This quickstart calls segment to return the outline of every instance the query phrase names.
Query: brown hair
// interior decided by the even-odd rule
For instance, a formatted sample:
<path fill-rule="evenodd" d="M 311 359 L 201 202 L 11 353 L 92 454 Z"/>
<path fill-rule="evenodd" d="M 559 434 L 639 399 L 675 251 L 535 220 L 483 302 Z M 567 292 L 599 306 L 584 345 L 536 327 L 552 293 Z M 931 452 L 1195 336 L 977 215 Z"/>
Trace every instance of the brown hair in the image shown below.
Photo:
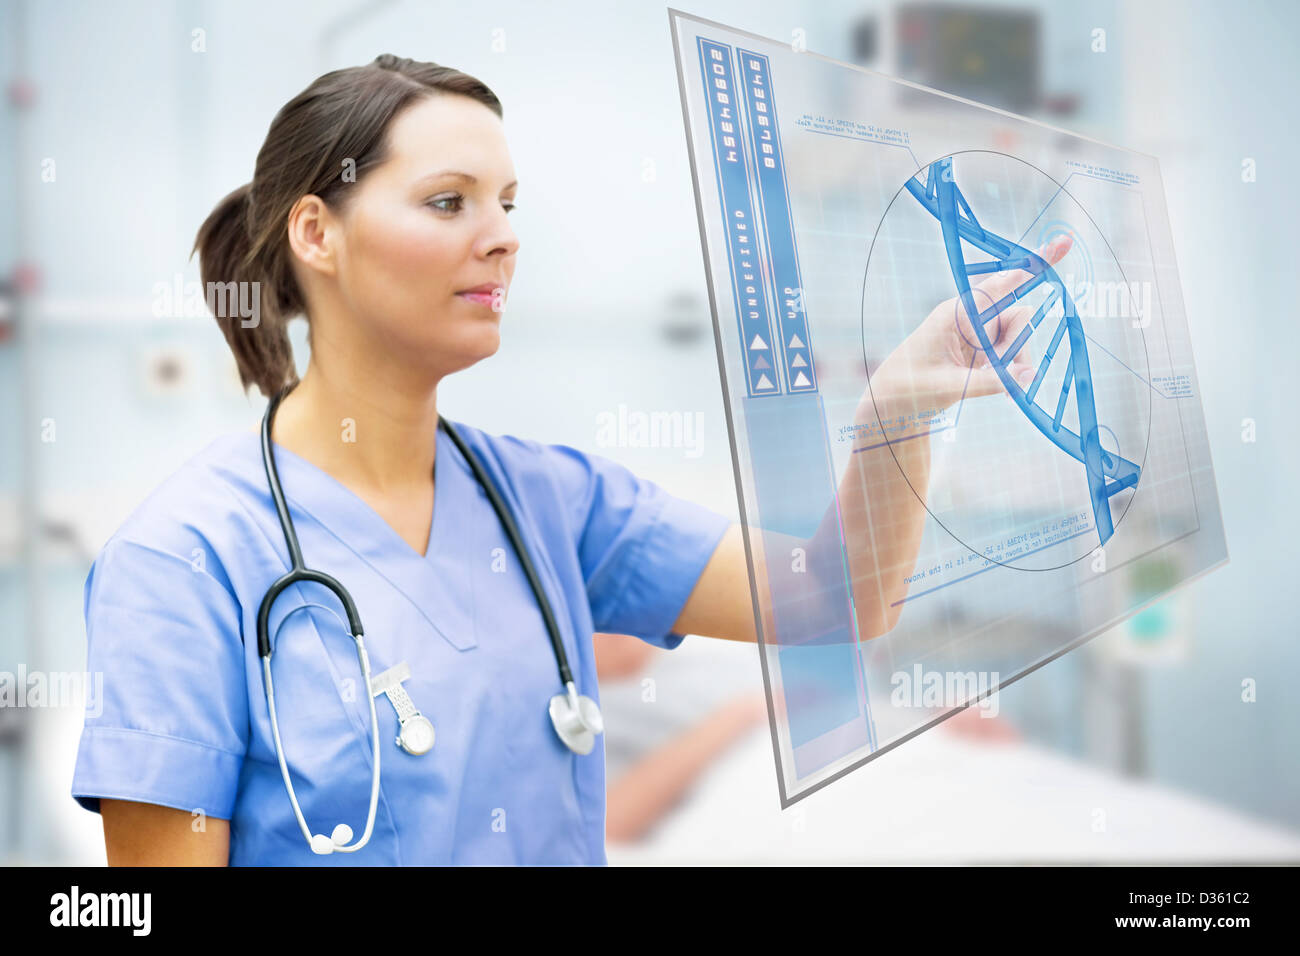
<path fill-rule="evenodd" d="M 213 308 L 214 315 L 234 355 L 244 390 L 254 383 L 268 399 L 297 378 L 287 331 L 287 320 L 304 313 L 306 305 L 291 268 L 291 253 L 287 239 L 287 217 L 301 196 L 313 193 L 332 209 L 341 210 L 350 196 L 345 187 L 361 180 L 367 170 L 388 159 L 387 129 L 398 114 L 417 100 L 440 94 L 458 94 L 474 99 L 503 117 L 502 105 L 494 93 L 478 79 L 446 66 L 383 54 L 369 64 L 327 72 L 282 107 L 274 118 L 257 157 L 253 179 L 221 199 L 199 229 L 193 251 L 199 251 L 202 288 L 246 289 L 243 283 L 259 282 L 259 322 L 245 328 L 237 310 Z"/>

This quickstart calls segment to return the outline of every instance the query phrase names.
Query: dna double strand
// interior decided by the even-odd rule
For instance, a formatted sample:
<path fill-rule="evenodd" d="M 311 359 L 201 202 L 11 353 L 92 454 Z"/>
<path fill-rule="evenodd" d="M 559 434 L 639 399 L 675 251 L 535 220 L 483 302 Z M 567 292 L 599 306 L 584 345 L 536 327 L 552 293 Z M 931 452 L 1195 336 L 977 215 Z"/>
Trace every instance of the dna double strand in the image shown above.
<path fill-rule="evenodd" d="M 917 175 L 906 182 L 907 191 L 940 223 L 950 269 L 961 301 L 982 349 L 1013 401 L 1042 434 L 1085 467 L 1098 538 L 1103 545 L 1115 532 L 1110 498 L 1127 488 L 1136 488 L 1142 468 L 1101 445 L 1094 392 L 1085 334 L 1073 298 L 1057 273 L 1040 255 L 981 227 L 955 181 L 951 156 L 930 164 L 923 183 Z M 1028 323 L 1006 351 L 1000 355 L 985 326 L 1003 311 L 1046 282 L 1052 289 Z M 1026 389 L 1017 382 L 1008 367 L 1048 316 L 1060 317 L 1030 385 Z M 977 308 L 970 277 L 1025 270 L 1031 277 L 983 311 Z M 1054 362 L 1067 362 L 1053 415 L 1036 403 L 1036 397 Z M 1061 422 L 1071 389 L 1075 397 L 1079 434 Z M 966 262 L 962 241 L 994 258 L 987 261 Z"/>

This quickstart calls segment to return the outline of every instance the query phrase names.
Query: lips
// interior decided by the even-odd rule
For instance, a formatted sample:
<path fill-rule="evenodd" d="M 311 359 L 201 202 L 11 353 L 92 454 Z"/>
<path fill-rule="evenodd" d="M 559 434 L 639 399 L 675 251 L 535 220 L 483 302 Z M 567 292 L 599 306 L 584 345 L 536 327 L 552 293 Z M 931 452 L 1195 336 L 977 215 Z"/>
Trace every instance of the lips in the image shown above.
<path fill-rule="evenodd" d="M 492 295 L 498 289 L 505 288 L 501 283 L 486 283 L 469 289 L 461 290 L 456 294 L 463 295 L 475 294 L 482 295 Z"/>
<path fill-rule="evenodd" d="M 469 291 L 457 293 L 458 297 L 465 301 L 469 302 L 495 313 L 502 311 L 504 302 L 495 291 L 485 292 Z"/>

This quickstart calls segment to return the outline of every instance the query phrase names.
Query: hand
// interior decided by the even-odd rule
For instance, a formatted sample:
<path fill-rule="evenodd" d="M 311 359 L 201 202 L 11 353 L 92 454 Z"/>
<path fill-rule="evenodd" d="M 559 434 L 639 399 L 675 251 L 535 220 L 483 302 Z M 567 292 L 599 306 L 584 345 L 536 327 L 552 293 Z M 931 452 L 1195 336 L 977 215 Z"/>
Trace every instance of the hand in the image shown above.
<path fill-rule="evenodd" d="M 959 296 L 941 302 L 911 334 L 893 351 L 870 378 L 870 389 L 859 406 L 858 421 L 875 423 L 877 408 L 905 414 L 942 411 L 962 399 L 1005 392 L 1003 385 L 980 343 Z M 999 355 L 1011 346 L 1038 309 L 1036 304 L 1011 304 L 984 326 Z M 986 310 L 1033 276 L 1026 269 L 993 274 L 971 289 L 977 309 Z M 1026 387 L 1037 371 L 1028 340 L 1008 366 L 1009 373 Z M 1051 266 L 1060 261 L 1071 248 L 1072 239 L 1065 234 L 1040 248 L 1037 253 Z"/>

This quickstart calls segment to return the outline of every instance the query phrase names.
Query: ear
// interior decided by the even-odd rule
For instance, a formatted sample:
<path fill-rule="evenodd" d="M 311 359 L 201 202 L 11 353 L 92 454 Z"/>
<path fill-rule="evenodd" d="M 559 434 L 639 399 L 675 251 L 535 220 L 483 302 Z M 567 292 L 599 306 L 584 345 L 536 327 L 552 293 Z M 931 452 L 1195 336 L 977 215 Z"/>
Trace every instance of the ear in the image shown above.
<path fill-rule="evenodd" d="M 287 218 L 287 237 L 293 259 L 303 267 L 331 276 L 337 272 L 337 244 L 340 237 L 338 220 L 323 200 L 313 194 L 305 194 L 295 203 Z"/>

